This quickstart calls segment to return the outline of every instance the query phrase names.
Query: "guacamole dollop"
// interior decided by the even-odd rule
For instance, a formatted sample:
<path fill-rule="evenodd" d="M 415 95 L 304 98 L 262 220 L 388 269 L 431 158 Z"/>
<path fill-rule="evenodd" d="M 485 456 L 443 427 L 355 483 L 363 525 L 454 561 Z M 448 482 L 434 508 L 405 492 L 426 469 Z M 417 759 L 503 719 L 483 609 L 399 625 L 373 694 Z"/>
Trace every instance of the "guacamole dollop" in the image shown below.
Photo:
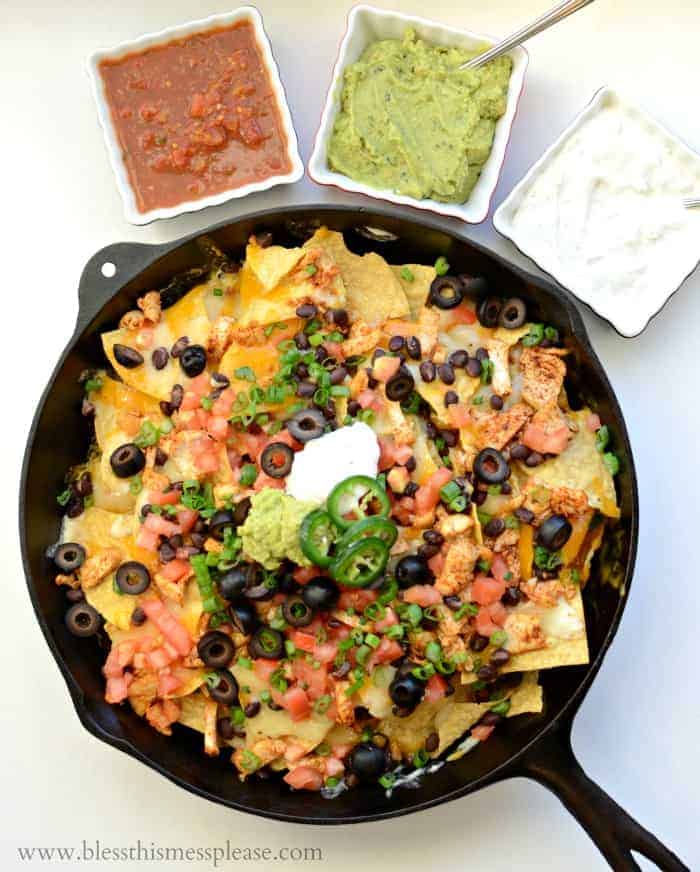
<path fill-rule="evenodd" d="M 284 559 L 288 559 L 299 565 L 307 566 L 311 565 L 300 549 L 299 542 L 299 530 L 303 519 L 317 504 L 300 501 L 282 491 L 271 488 L 265 488 L 251 498 L 251 508 L 245 521 L 238 532 L 242 540 L 242 549 L 245 555 L 270 570 L 277 569 Z"/>
<path fill-rule="evenodd" d="M 512 60 L 505 55 L 478 69 L 458 71 L 457 67 L 478 53 L 434 45 L 419 39 L 410 28 L 401 40 L 382 40 L 369 45 L 358 61 L 345 69 L 340 111 L 336 119 L 327 152 L 329 167 L 358 181 L 419 199 L 430 198 L 445 202 L 463 203 L 467 200 L 491 151 L 497 120 L 505 113 Z"/>

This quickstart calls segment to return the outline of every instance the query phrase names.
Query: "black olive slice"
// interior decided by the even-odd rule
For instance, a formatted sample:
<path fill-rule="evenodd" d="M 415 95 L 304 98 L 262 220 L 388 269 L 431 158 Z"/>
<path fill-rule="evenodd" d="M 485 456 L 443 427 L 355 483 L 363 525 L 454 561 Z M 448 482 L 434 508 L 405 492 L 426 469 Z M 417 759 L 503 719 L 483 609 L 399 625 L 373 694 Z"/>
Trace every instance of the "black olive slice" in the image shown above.
<path fill-rule="evenodd" d="M 385 388 L 387 398 L 393 401 L 402 401 L 411 396 L 415 386 L 415 382 L 413 376 L 406 368 L 402 367 L 398 372 L 387 381 Z"/>
<path fill-rule="evenodd" d="M 215 512 L 211 518 L 209 524 L 209 532 L 212 537 L 218 541 L 223 541 L 226 528 L 232 528 L 236 526 L 234 515 L 232 511 L 222 509 Z"/>
<path fill-rule="evenodd" d="M 269 476 L 273 478 L 283 478 L 288 475 L 292 467 L 294 457 L 294 453 L 291 447 L 287 444 L 283 442 L 272 442 L 265 447 L 261 454 L 260 462 L 262 470 Z"/>
<path fill-rule="evenodd" d="M 488 295 L 489 288 L 486 279 L 482 277 L 475 277 L 463 274 L 459 274 L 459 278 L 462 283 L 464 294 L 468 294 L 472 297 L 480 297 Z"/>
<path fill-rule="evenodd" d="M 88 637 L 94 635 L 100 628 L 102 621 L 100 614 L 97 610 L 87 603 L 81 601 L 71 606 L 67 611 L 65 617 L 65 622 L 68 629 L 73 635 L 80 637 Z"/>
<path fill-rule="evenodd" d="M 514 297 L 505 301 L 501 310 L 499 318 L 499 325 L 507 329 L 517 329 L 525 324 L 527 317 L 527 308 L 525 303 L 521 298 Z"/>
<path fill-rule="evenodd" d="M 437 276 L 431 283 L 429 294 L 429 301 L 439 308 L 444 310 L 451 309 L 457 306 L 462 302 L 464 291 L 462 282 L 455 276 L 443 275 L 445 276 Z"/>
<path fill-rule="evenodd" d="M 144 358 L 142 354 L 135 349 L 122 344 L 117 343 L 113 345 L 113 351 L 115 359 L 122 366 L 129 369 L 136 368 L 144 363 Z"/>
<path fill-rule="evenodd" d="M 352 772 L 362 780 L 367 781 L 374 781 L 384 773 L 387 767 L 387 754 L 386 749 L 382 748 L 371 742 L 362 742 L 355 746 L 349 757 L 349 765 Z"/>
<path fill-rule="evenodd" d="M 180 366 L 188 377 L 193 378 L 203 372 L 206 366 L 206 351 L 202 345 L 194 344 L 186 347 L 179 356 Z"/>
<path fill-rule="evenodd" d="M 291 626 L 296 627 L 308 626 L 313 621 L 314 615 L 313 611 L 305 601 L 305 600 L 298 596 L 287 598 L 282 606 L 282 612 L 285 619 Z"/>
<path fill-rule="evenodd" d="M 427 560 L 416 554 L 412 555 L 407 555 L 399 560 L 395 568 L 395 576 L 398 583 L 401 588 L 407 588 L 417 584 L 430 584 L 434 582 L 434 577 L 428 565 Z"/>
<path fill-rule="evenodd" d="M 231 637 L 219 630 L 214 630 L 206 633 L 201 637 L 197 644 L 197 650 L 199 656 L 205 665 L 217 669 L 227 667 L 231 662 L 235 654 L 235 646 Z"/>
<path fill-rule="evenodd" d="M 125 594 L 136 595 L 143 593 L 149 586 L 151 581 L 149 570 L 142 563 L 135 561 L 129 561 L 120 565 L 116 573 L 116 583 L 120 590 Z"/>
<path fill-rule="evenodd" d="M 551 551 L 557 551 L 563 547 L 569 539 L 572 533 L 572 526 L 565 516 L 555 514 L 544 520 L 537 533 L 537 543 Z"/>
<path fill-rule="evenodd" d="M 478 479 L 488 484 L 499 484 L 505 481 L 510 475 L 511 471 L 507 461 L 501 452 L 493 448 L 484 448 L 476 457 L 473 464 L 473 470 Z"/>
<path fill-rule="evenodd" d="M 262 626 L 253 635 L 249 644 L 249 652 L 252 657 L 256 659 L 260 658 L 267 659 L 278 659 L 282 657 L 284 653 L 284 637 L 280 632 L 268 626 Z"/>
<path fill-rule="evenodd" d="M 258 624 L 258 617 L 254 606 L 250 603 L 244 600 L 240 600 L 231 604 L 229 608 L 229 613 L 234 627 L 244 635 L 250 635 Z"/>
<path fill-rule="evenodd" d="M 110 464 L 115 475 L 120 478 L 128 478 L 138 474 L 144 469 L 146 460 L 143 452 L 135 443 L 127 443 L 118 447 L 112 454 L 110 458 Z"/>
<path fill-rule="evenodd" d="M 492 328 L 498 325 L 503 303 L 502 299 L 491 296 L 483 299 L 479 302 L 476 312 L 480 324 L 485 327 Z"/>
<path fill-rule="evenodd" d="M 412 710 L 419 704 L 423 697 L 425 692 L 425 683 L 408 672 L 407 674 L 398 674 L 391 683 L 389 687 L 389 693 L 392 700 L 399 708 Z"/>
<path fill-rule="evenodd" d="M 227 706 L 234 706 L 238 701 L 238 696 L 239 690 L 237 682 L 232 673 L 226 669 L 219 669 L 215 671 L 215 680 L 208 682 L 209 694 L 216 701 Z"/>
<path fill-rule="evenodd" d="M 298 441 L 304 443 L 317 438 L 323 435 L 326 424 L 326 420 L 322 412 L 317 409 L 300 409 L 287 423 L 287 431 Z"/>
<path fill-rule="evenodd" d="M 67 542 L 59 545 L 56 549 L 53 558 L 55 564 L 63 573 L 70 573 L 76 571 L 83 563 L 86 557 L 86 552 L 82 545 L 71 542 Z"/>
<path fill-rule="evenodd" d="M 301 595 L 305 603 L 311 608 L 325 611 L 329 611 L 334 608 L 338 601 L 340 594 L 338 586 L 332 579 L 321 576 L 317 576 L 304 585 L 302 589 Z"/>

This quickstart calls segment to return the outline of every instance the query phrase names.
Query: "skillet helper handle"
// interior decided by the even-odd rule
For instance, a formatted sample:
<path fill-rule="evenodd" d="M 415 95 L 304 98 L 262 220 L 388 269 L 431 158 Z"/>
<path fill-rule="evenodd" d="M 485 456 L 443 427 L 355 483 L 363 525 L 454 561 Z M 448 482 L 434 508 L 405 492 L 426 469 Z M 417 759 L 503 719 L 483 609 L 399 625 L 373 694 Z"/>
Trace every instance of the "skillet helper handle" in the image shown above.
<path fill-rule="evenodd" d="M 571 747 L 570 730 L 558 725 L 526 754 L 521 767 L 521 774 L 534 780 L 551 790 L 584 828 L 606 859 L 611 868 L 619 872 L 642 872 L 631 851 L 642 854 L 664 872 L 689 872 L 688 867 L 673 853 L 615 802 L 604 790 L 588 777 L 578 762 Z"/>

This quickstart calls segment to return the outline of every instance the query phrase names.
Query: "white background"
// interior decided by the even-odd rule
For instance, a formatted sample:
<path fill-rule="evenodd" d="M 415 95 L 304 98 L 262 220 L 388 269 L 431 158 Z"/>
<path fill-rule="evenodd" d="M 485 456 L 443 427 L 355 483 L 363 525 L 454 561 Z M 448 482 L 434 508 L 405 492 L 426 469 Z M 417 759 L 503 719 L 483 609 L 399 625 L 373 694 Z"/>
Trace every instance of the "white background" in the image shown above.
<path fill-rule="evenodd" d="M 361 200 L 315 187 L 310 181 L 139 230 L 124 222 L 83 68 L 90 50 L 231 7 L 227 2 L 186 0 L 1 0 L 0 5 L 0 155 L 3 234 L 0 369 L 8 416 L 3 423 L 3 489 L 0 555 L 3 588 L 0 717 L 0 798 L 1 868 L 19 868 L 16 845 L 70 845 L 98 838 L 106 845 L 125 846 L 137 840 L 194 847 L 219 844 L 227 838 L 242 846 L 315 846 L 324 849 L 326 865 L 335 870 L 514 869 L 597 870 L 605 866 L 590 841 L 554 798 L 535 784 L 515 780 L 417 816 L 356 828 L 312 828 L 274 823 L 229 811 L 194 797 L 84 732 L 34 619 L 25 589 L 17 542 L 16 495 L 22 452 L 35 403 L 72 329 L 77 310 L 76 288 L 82 265 L 95 250 L 118 239 L 161 242 L 247 210 L 286 203 Z M 583 315 L 623 406 L 637 459 L 641 498 L 640 552 L 632 596 L 613 647 L 574 727 L 574 746 L 586 770 L 625 807 L 696 868 L 700 866 L 698 823 L 698 618 L 700 611 L 698 564 L 698 337 L 700 333 L 700 274 L 690 279 L 641 338 L 625 341 L 587 311 Z M 526 89 L 496 200 L 496 205 L 601 84 L 618 86 L 700 151 L 700 11 L 696 0 L 602 0 L 532 42 Z M 337 0 L 259 1 L 287 91 L 304 161 L 308 157 L 348 7 Z M 551 0 L 435 0 L 430 4 L 407 0 L 389 6 L 500 36 L 542 11 Z M 525 262 L 488 222 L 458 229 L 520 262 Z M 168 868 L 208 869 L 195 863 Z M 278 863 L 279 870 L 303 865 Z"/>

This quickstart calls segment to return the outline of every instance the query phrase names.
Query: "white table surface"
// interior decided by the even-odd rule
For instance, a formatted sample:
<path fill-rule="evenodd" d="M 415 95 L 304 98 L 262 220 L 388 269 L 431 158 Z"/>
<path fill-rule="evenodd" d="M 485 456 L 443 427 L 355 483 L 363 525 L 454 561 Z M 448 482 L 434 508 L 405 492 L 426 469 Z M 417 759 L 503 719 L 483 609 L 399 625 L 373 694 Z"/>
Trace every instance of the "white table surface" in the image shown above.
<path fill-rule="evenodd" d="M 195 797 L 88 735 L 80 726 L 63 683 L 36 624 L 25 589 L 16 534 L 16 491 L 27 429 L 38 397 L 75 322 L 77 281 L 84 261 L 99 247 L 118 240 L 163 241 L 253 208 L 300 202 L 366 202 L 303 181 L 250 199 L 140 229 L 124 222 L 83 66 L 91 49 L 232 7 L 224 0 L 118 0 L 3 0 L 0 6 L 1 123 L 3 250 L 2 384 L 11 417 L 3 428 L 4 492 L 0 530 L 3 599 L 0 715 L 2 868 L 38 868 L 41 863 L 19 863 L 19 845 L 72 846 L 85 839 L 120 848 L 136 843 L 205 848 L 229 840 L 240 847 L 318 847 L 324 851 L 324 863 L 262 862 L 238 865 L 282 870 L 304 866 L 337 870 L 510 869 L 600 870 L 605 865 L 588 838 L 551 795 L 531 782 L 511 781 L 420 815 L 356 828 L 304 827 L 275 823 L 232 812 Z M 586 310 L 583 315 L 625 412 L 637 460 L 641 501 L 641 537 L 634 589 L 615 643 L 576 721 L 573 743 L 583 765 L 617 800 L 693 866 L 700 866 L 698 823 L 698 622 L 700 595 L 697 560 L 698 428 L 698 334 L 700 330 L 700 275 L 693 276 L 641 338 L 625 341 Z M 496 204 L 602 83 L 620 87 L 700 151 L 698 0 L 603 0 L 532 42 L 527 86 L 496 200 Z M 308 156 L 348 7 L 337 0 L 259 0 L 288 94 L 304 160 Z M 543 10 L 550 0 L 406 1 L 382 4 L 488 33 L 503 34 Z M 516 261 L 530 266 L 488 222 L 462 230 Z M 134 868 L 210 869 L 209 862 L 132 864 Z"/>

